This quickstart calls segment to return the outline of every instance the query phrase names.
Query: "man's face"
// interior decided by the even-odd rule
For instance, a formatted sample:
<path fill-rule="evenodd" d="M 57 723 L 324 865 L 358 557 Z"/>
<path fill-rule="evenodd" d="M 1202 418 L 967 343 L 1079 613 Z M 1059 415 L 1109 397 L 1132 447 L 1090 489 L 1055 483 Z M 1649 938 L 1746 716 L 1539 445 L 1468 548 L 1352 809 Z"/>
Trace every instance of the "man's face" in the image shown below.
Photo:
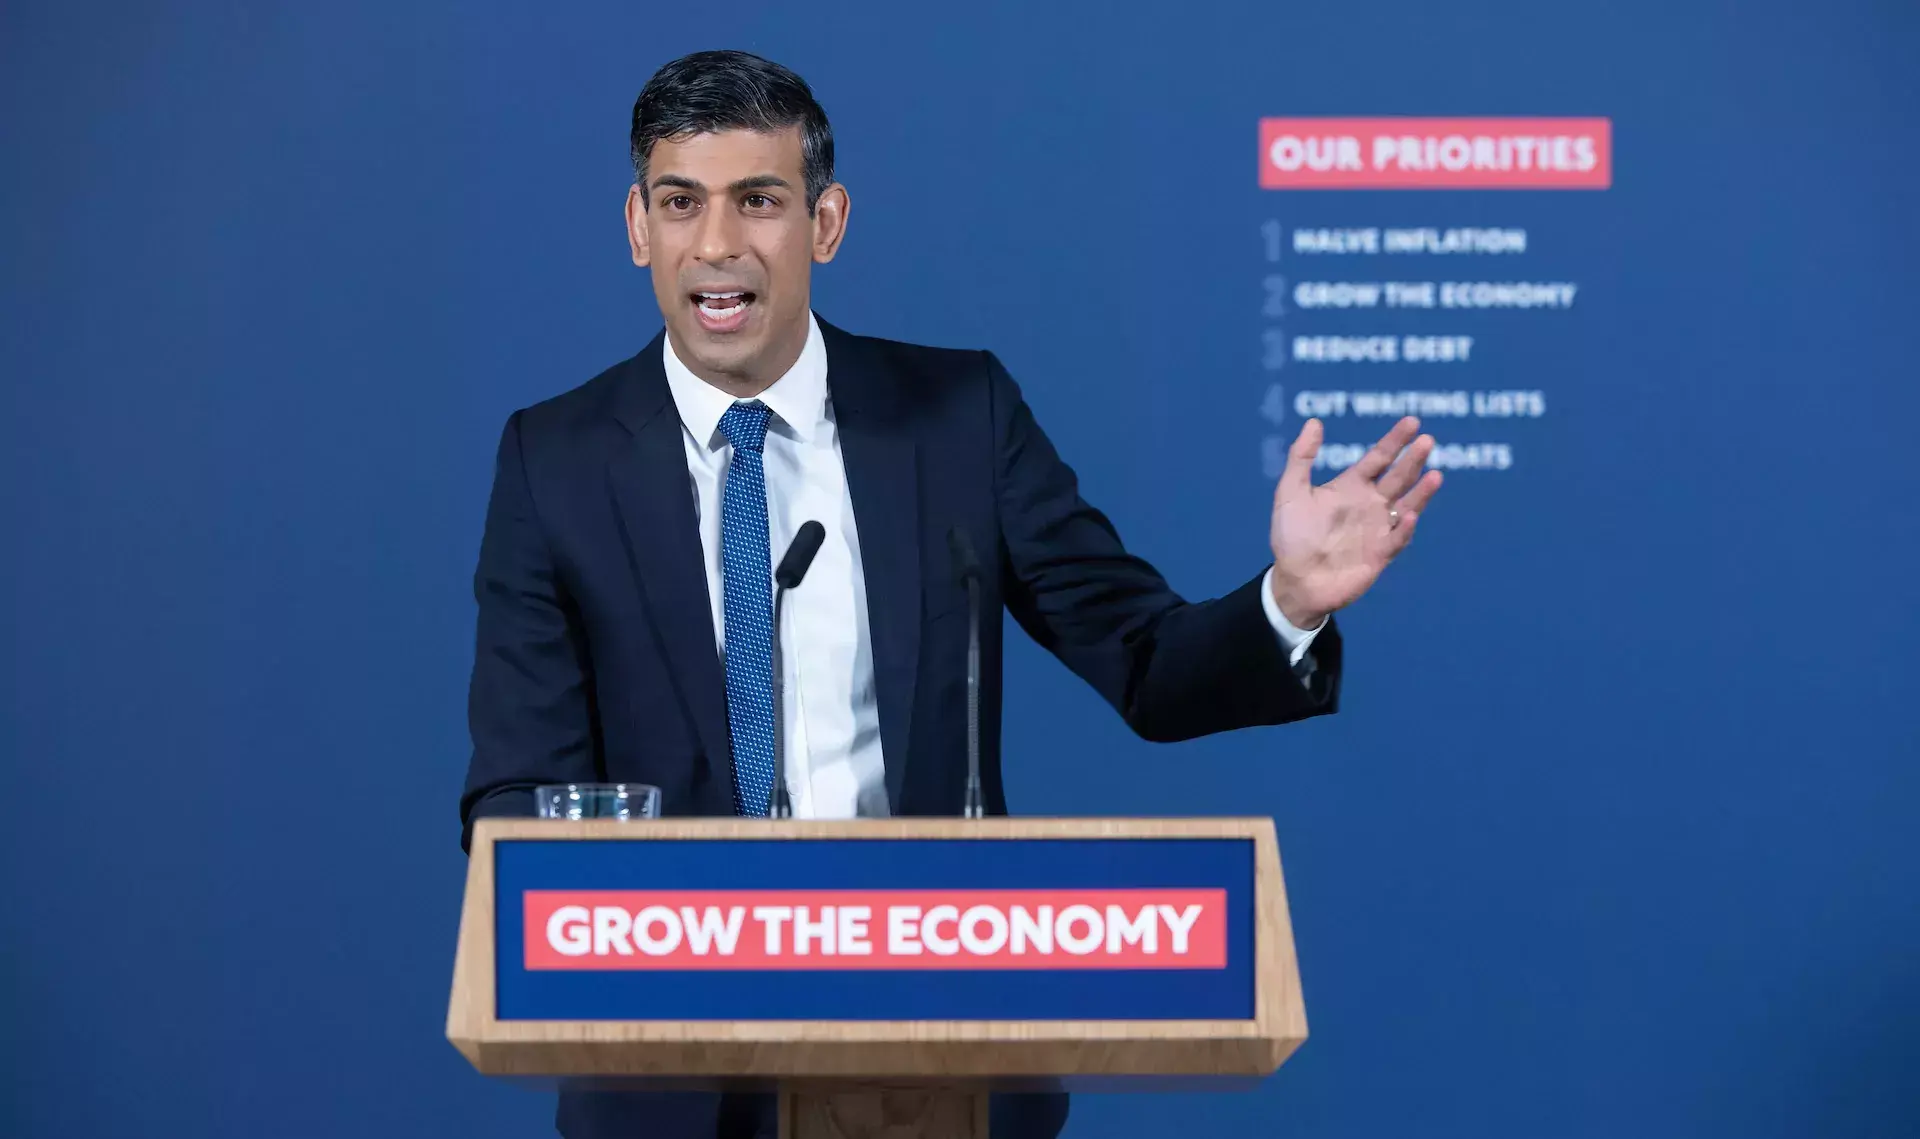
<path fill-rule="evenodd" d="M 811 217 L 807 211 L 800 127 L 773 133 L 733 130 L 656 143 L 648 164 L 648 203 L 643 207 L 637 187 L 630 193 L 626 212 L 634 264 L 650 268 L 654 290 L 677 354 L 698 376 L 741 395 L 754 392 L 777 380 L 797 358 L 807 338 L 811 263 L 831 261 L 845 229 L 847 197 L 837 184 L 824 193 Z"/>

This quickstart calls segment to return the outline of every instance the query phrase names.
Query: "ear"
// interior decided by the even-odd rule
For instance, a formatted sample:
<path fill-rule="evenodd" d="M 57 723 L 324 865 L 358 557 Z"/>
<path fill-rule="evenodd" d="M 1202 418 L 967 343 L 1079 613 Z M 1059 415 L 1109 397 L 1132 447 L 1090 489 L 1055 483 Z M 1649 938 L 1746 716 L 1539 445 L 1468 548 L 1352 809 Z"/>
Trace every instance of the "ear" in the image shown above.
<path fill-rule="evenodd" d="M 813 221 L 812 257 L 815 262 L 824 264 L 832 261 L 846 233 L 850 203 L 848 194 L 844 186 L 836 182 L 825 189 L 817 201 Z"/>
<path fill-rule="evenodd" d="M 642 198 L 639 186 L 635 184 L 629 188 L 625 209 L 628 236 L 634 265 L 646 268 L 650 262 L 650 239 L 648 234 L 646 205 Z"/>

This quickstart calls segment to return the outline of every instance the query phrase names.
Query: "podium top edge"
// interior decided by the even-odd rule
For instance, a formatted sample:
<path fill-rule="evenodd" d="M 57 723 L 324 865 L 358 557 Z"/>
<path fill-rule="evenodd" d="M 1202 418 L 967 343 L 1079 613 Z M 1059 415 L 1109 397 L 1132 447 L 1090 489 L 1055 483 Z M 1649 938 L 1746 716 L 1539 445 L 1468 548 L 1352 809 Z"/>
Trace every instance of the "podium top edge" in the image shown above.
<path fill-rule="evenodd" d="M 983 819 L 898 817 L 842 820 L 776 820 L 760 818 L 672 818 L 637 820 L 564 820 L 521 818 L 486 818 L 475 821 L 474 843 L 506 840 L 653 840 L 938 839 L 1187 838 L 1254 839 L 1275 834 L 1271 817 L 1186 817 L 1080 818 L 996 817 Z"/>

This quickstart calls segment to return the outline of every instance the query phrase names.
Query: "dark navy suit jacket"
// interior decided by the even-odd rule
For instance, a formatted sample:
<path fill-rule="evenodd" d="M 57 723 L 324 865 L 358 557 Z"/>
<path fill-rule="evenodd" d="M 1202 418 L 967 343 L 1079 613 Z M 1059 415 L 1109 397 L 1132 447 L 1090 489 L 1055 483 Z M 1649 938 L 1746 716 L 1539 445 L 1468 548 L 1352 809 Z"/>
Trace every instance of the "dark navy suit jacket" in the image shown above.
<path fill-rule="evenodd" d="M 1002 605 L 1027 633 L 1091 685 L 1144 739 L 1169 741 L 1334 712 L 1342 655 L 1338 628 L 1321 631 L 1302 670 L 1293 669 L 1261 606 L 1259 575 L 1220 599 L 1186 602 L 1149 564 L 1127 552 L 1107 518 L 1080 498 L 1075 477 L 1038 426 L 1011 377 L 991 353 L 931 348 L 850 335 L 822 321 L 830 388 L 863 561 L 886 787 L 894 815 L 957 815 L 963 807 L 966 764 L 967 595 L 951 564 L 948 529 L 963 526 L 987 568 L 981 637 L 980 764 L 989 813 L 1006 813 L 1000 762 Z M 512 415 L 503 431 L 475 582 L 479 613 L 470 698 L 471 762 L 461 806 L 465 840 L 476 817 L 533 814 L 531 787 L 552 782 L 637 782 L 660 786 L 665 815 L 730 816 L 733 781 L 721 660 L 717 658 L 691 479 L 659 340 L 576 389 Z M 559 1126 L 569 1138 L 657 1135 L 688 1139 L 752 1134 L 772 1117 L 758 1097 L 562 1095 Z M 1006 1097 L 995 1105 L 995 1133 L 1052 1134 L 1060 1125 L 1040 1097 Z"/>

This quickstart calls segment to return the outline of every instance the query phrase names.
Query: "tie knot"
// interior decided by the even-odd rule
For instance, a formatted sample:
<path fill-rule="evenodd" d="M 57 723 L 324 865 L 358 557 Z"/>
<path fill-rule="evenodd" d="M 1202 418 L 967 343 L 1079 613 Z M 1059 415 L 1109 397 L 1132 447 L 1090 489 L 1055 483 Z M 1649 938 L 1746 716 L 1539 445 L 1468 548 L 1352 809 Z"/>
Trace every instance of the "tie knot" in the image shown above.
<path fill-rule="evenodd" d="M 764 403 L 756 400 L 735 402 L 721 417 L 718 426 L 736 451 L 744 451 L 758 453 L 762 451 L 770 410 Z"/>

